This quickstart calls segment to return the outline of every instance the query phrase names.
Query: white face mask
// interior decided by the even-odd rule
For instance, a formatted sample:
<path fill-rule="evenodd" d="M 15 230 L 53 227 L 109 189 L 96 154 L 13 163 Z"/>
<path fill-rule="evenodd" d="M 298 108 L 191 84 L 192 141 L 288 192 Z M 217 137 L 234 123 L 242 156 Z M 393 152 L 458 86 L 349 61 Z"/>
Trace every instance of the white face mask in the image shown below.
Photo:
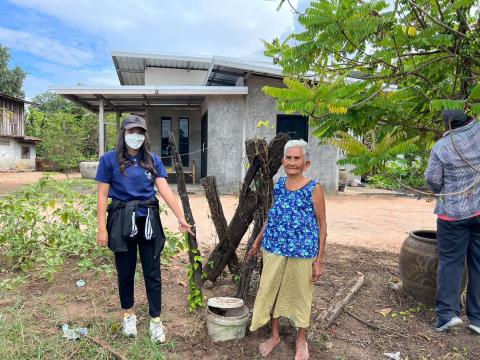
<path fill-rule="evenodd" d="M 130 134 L 125 134 L 125 142 L 129 148 L 137 150 L 142 146 L 142 145 L 145 139 L 145 135 L 141 134 L 134 133 Z"/>

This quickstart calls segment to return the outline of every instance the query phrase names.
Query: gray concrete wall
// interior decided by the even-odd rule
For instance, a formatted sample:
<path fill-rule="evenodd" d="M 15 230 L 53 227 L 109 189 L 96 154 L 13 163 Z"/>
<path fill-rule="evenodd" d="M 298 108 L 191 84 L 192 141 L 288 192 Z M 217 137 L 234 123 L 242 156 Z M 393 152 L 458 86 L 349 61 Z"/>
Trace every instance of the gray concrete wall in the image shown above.
<path fill-rule="evenodd" d="M 276 117 L 279 112 L 276 106 L 276 100 L 265 95 L 261 89 L 265 86 L 271 86 L 280 87 L 284 86 L 282 81 L 278 79 L 271 79 L 253 76 L 247 79 L 247 83 L 249 90 L 246 101 L 246 108 L 247 138 L 251 138 L 255 136 L 265 137 L 269 142 L 276 134 Z M 325 191 L 330 193 L 337 191 L 338 185 L 338 167 L 336 163 L 338 156 L 338 150 L 332 146 L 325 146 L 319 145 L 318 139 L 314 137 L 312 126 L 309 126 L 309 133 L 308 138 L 310 154 L 310 159 L 312 164 L 306 175 L 319 181 L 322 185 Z M 273 127 L 265 127 L 257 128 L 258 122 L 268 120 Z M 281 168 L 276 177 L 284 176 L 284 172 Z"/>
<path fill-rule="evenodd" d="M 189 152 L 193 152 L 189 157 L 189 166 L 193 165 L 191 160 L 195 161 L 197 168 L 197 180 L 199 180 L 200 172 L 200 165 L 201 159 L 199 150 L 200 148 L 200 136 L 201 122 L 200 109 L 189 109 L 167 108 L 160 109 L 147 109 L 146 114 L 146 119 L 149 136 L 152 144 L 152 149 L 156 154 L 160 156 L 161 150 L 161 117 L 169 117 L 172 121 L 172 129 L 177 136 L 177 143 L 178 141 L 178 119 L 184 117 L 189 118 Z"/>
<path fill-rule="evenodd" d="M 190 118 L 190 152 L 200 150 L 201 122 L 201 115 L 208 110 L 208 158 L 207 174 L 216 176 L 219 191 L 223 193 L 238 192 L 245 170 L 243 161 L 244 151 L 244 139 L 252 138 L 256 136 L 265 137 L 269 142 L 276 134 L 276 119 L 278 111 L 276 107 L 276 100 L 265 95 L 261 89 L 266 85 L 279 87 L 283 86 L 283 81 L 276 79 L 272 79 L 256 76 L 250 76 L 246 81 L 249 91 L 249 95 L 207 96 L 200 110 L 172 109 L 150 109 L 145 113 L 153 150 L 159 154 L 161 147 L 160 121 L 162 117 L 171 117 L 173 130 L 178 134 L 178 118 L 183 116 Z M 309 138 L 311 167 L 306 175 L 319 180 L 326 192 L 333 192 L 337 190 L 338 182 L 338 167 L 336 163 L 338 156 L 338 150 L 331 146 L 320 146 L 317 139 L 313 136 L 312 127 L 309 127 Z M 190 155 L 190 161 L 195 160 L 198 170 L 197 180 L 200 175 L 201 157 L 200 151 Z M 266 121 L 270 122 L 270 127 L 257 128 L 258 121 Z M 275 178 L 284 174 L 281 169 Z"/>
<path fill-rule="evenodd" d="M 245 112 L 245 96 L 241 95 L 233 96 L 210 96 L 207 98 L 208 106 L 208 149 L 207 174 L 216 176 L 219 192 L 224 193 L 239 192 L 242 173 L 243 129 L 243 124 Z"/>

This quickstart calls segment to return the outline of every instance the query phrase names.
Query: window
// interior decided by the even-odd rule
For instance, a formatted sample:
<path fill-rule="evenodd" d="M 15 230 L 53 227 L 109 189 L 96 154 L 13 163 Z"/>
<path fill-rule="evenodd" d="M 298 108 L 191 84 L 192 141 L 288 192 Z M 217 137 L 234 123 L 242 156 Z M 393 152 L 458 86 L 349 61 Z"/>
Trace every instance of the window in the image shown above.
<path fill-rule="evenodd" d="M 172 166 L 171 147 L 170 149 L 169 138 L 172 128 L 172 123 L 171 118 L 161 118 L 161 153 L 162 161 L 165 166 Z"/>
<path fill-rule="evenodd" d="M 26 146 L 22 146 L 21 149 L 21 159 L 30 159 L 30 147 Z"/>
<path fill-rule="evenodd" d="M 8 146 L 10 145 L 10 141 L 6 140 L 0 140 L 0 146 Z"/>
<path fill-rule="evenodd" d="M 179 122 L 178 126 L 179 130 L 179 152 L 180 154 L 184 154 L 186 155 L 181 155 L 182 163 L 183 167 L 189 167 L 189 118 L 179 118 Z"/>
<path fill-rule="evenodd" d="M 291 115 L 277 114 L 277 124 L 276 129 L 277 133 L 285 133 L 289 135 L 292 140 L 302 139 L 308 142 L 308 117 L 303 116 L 299 115 Z"/>

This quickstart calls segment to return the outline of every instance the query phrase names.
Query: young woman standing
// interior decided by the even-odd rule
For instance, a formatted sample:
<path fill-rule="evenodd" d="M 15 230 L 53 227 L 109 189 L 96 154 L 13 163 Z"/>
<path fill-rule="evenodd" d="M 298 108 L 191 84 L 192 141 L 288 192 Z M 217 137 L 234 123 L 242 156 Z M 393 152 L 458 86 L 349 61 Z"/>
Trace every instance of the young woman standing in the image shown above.
<path fill-rule="evenodd" d="M 117 273 L 120 302 L 123 313 L 122 332 L 128 336 L 137 336 L 137 320 L 134 310 L 134 280 L 137 258 L 137 247 L 139 249 L 149 307 L 150 321 L 150 333 L 152 341 L 164 342 L 166 330 L 161 321 L 161 285 L 160 256 L 164 246 L 165 238 L 159 214 L 159 203 L 155 195 L 154 184 L 166 203 L 178 219 L 179 229 L 182 233 L 189 231 L 190 227 L 185 220 L 184 215 L 166 181 L 167 174 L 160 158 L 150 151 L 150 144 L 144 119 L 138 116 L 131 115 L 124 118 L 116 149 L 101 156 L 96 176 L 98 183 L 98 195 L 97 214 L 98 222 L 97 243 L 101 246 L 108 246 L 114 253 Z M 113 199 L 108 205 L 108 198 Z"/>

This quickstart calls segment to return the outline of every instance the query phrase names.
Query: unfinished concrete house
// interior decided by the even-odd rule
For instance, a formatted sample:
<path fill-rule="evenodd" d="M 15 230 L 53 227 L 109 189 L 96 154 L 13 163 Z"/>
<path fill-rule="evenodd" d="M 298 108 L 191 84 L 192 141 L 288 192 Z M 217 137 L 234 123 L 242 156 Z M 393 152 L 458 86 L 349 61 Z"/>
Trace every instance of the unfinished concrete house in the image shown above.
<path fill-rule="evenodd" d="M 160 156 L 167 167 L 172 166 L 168 138 L 171 131 L 175 132 L 184 167 L 197 169 L 193 172 L 196 181 L 208 175 L 215 175 L 220 192 L 227 193 L 238 192 L 245 170 L 244 141 L 255 136 L 266 137 L 268 142 L 279 132 L 287 133 L 294 139 L 303 139 L 309 142 L 312 165 L 308 175 L 319 180 L 328 193 L 337 190 L 338 174 L 337 160 L 338 150 L 330 146 L 319 146 L 306 117 L 298 115 L 288 115 L 278 112 L 275 99 L 266 96 L 261 89 L 266 85 L 283 86 L 281 70 L 268 62 L 213 56 L 192 56 L 123 52 L 114 51 L 111 56 L 121 85 L 109 87 L 57 87 L 52 89 L 62 96 L 99 114 L 100 156 L 104 150 L 104 113 L 116 112 L 118 125 L 122 113 L 135 113 L 145 117 L 153 149 Z M 267 126 L 257 126 L 261 122 L 269 121 Z"/>

